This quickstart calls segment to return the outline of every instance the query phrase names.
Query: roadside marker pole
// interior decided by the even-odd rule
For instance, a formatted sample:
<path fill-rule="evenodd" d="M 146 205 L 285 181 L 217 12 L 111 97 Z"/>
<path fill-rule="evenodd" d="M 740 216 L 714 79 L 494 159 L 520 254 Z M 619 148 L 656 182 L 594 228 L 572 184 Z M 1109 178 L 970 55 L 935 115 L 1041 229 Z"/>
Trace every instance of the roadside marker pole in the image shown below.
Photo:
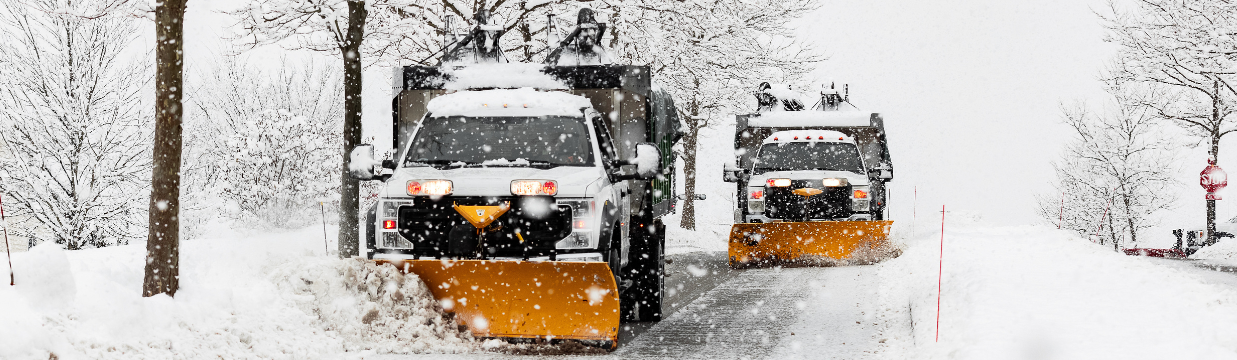
<path fill-rule="evenodd" d="M 10 271 L 10 286 L 15 286 L 15 281 L 12 263 L 11 260 L 11 251 L 7 234 L 7 222 L 4 216 L 2 200 L 2 195 L 0 195 L 0 223 L 3 227 L 3 230 L 6 248 L 6 254 L 8 259 L 8 263 Z"/>
<path fill-rule="evenodd" d="M 911 237 L 912 239 L 915 235 L 915 231 L 917 220 L 917 186 L 913 187 L 914 192 L 913 211 L 913 217 Z"/>
<path fill-rule="evenodd" d="M 326 221 L 324 211 L 324 207 L 323 202 L 320 202 L 320 212 L 322 216 L 323 221 L 324 239 L 324 253 L 328 256 L 330 255 L 329 252 L 328 235 L 327 237 Z"/>
<path fill-rule="evenodd" d="M 936 337 L 935 341 L 939 343 L 940 310 L 941 298 L 941 289 L 943 270 L 943 241 L 944 229 L 945 207 L 946 206 L 942 205 L 941 229 L 940 254 L 938 265 L 938 291 L 936 325 Z"/>

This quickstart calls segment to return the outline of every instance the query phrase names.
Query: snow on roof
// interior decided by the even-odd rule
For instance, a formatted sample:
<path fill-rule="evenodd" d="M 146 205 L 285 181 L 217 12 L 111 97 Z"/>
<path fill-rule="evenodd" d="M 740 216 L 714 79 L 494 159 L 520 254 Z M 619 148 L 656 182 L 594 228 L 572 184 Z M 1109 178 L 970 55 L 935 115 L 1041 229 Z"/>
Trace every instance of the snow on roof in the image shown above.
<path fill-rule="evenodd" d="M 871 112 L 853 111 L 775 111 L 756 114 L 748 119 L 748 125 L 755 127 L 779 127 L 802 126 L 871 126 Z"/>
<path fill-rule="evenodd" d="M 501 89 L 474 91 L 462 91 L 444 95 L 432 99 L 427 106 L 428 112 L 434 116 L 544 116 L 551 115 L 582 116 L 581 108 L 591 108 L 591 102 L 585 97 L 557 91 L 540 91 L 530 88 Z"/>
<path fill-rule="evenodd" d="M 853 138 L 847 136 L 841 132 L 829 130 L 794 130 L 792 131 L 781 131 L 775 132 L 766 138 L 763 143 L 775 142 L 814 141 L 835 142 L 854 143 Z"/>
<path fill-rule="evenodd" d="M 544 65 L 527 63 L 499 63 L 495 64 L 475 64 L 456 69 L 451 67 L 444 67 L 445 72 L 451 80 L 443 85 L 444 89 L 451 90 L 461 90 L 485 88 L 505 88 L 510 89 L 527 87 L 541 89 L 568 89 L 566 85 L 549 75 L 542 72 Z"/>

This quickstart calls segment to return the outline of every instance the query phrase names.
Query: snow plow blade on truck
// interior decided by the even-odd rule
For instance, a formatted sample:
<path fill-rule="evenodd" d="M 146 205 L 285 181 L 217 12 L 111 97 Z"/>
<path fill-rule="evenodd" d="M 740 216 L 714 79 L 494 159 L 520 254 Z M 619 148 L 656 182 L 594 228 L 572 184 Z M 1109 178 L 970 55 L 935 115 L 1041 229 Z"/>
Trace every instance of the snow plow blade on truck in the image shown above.
<path fill-rule="evenodd" d="M 889 256 L 888 234 L 893 221 L 817 221 L 813 222 L 785 222 L 736 224 L 732 227 L 729 239 L 729 258 L 732 267 L 757 266 L 771 264 L 841 265 L 872 263 Z"/>
<path fill-rule="evenodd" d="M 455 313 L 457 322 L 467 326 L 475 337 L 486 338 L 567 339 L 599 342 L 602 348 L 613 348 L 616 343 L 620 316 L 618 289 L 611 271 L 605 262 L 491 260 L 428 260 L 377 260 L 378 264 L 389 263 L 406 272 L 419 276 L 446 311 Z"/>

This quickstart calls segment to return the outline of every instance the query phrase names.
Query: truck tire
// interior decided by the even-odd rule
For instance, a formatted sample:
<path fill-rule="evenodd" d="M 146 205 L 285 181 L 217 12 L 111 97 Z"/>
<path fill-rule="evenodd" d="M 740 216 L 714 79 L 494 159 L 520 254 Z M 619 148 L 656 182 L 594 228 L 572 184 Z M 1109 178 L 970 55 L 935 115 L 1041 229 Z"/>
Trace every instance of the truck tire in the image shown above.
<path fill-rule="evenodd" d="M 662 308 L 664 293 L 664 259 L 665 229 L 661 220 L 653 220 L 646 218 L 637 218 L 632 220 L 632 248 L 630 265 L 625 271 L 634 283 L 624 296 L 630 304 L 624 314 L 624 318 L 629 321 L 661 321 L 663 313 Z"/>

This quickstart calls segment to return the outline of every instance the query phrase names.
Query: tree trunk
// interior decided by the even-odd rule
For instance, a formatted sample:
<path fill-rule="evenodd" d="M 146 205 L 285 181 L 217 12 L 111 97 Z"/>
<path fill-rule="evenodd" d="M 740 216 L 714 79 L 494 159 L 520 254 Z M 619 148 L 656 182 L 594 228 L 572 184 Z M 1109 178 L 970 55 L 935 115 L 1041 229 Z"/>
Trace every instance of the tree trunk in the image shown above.
<path fill-rule="evenodd" d="M 1109 233 L 1110 239 L 1114 247 L 1119 246 L 1117 239 L 1112 216 L 1107 218 L 1108 223 Z"/>
<path fill-rule="evenodd" d="M 183 23 L 186 0 L 162 0 L 155 10 L 157 40 L 156 57 L 156 112 L 153 154 L 153 168 L 149 209 L 149 226 L 143 290 L 144 298 L 160 294 L 174 295 L 178 288 L 179 240 L 179 190 L 182 147 L 182 117 Z"/>
<path fill-rule="evenodd" d="M 1130 236 L 1130 244 L 1137 244 L 1136 230 L 1132 214 L 1133 214 L 1132 209 L 1130 197 L 1128 193 L 1122 195 L 1125 209 L 1126 216 L 1126 220 Z M 1114 246 L 1114 251 L 1120 251 L 1119 247 Z"/>
<path fill-rule="evenodd" d="M 697 136 L 700 128 L 693 126 L 689 126 L 688 132 L 684 140 L 684 166 L 685 196 L 682 216 L 681 219 L 681 227 L 688 230 L 695 230 L 695 211 L 694 202 L 696 191 L 696 182 Z"/>
<path fill-rule="evenodd" d="M 348 153 L 361 142 L 362 86 L 361 46 L 367 14 L 364 1 L 349 1 L 349 14 L 346 38 L 341 50 L 344 68 L 344 112 L 342 162 L 340 177 L 341 184 L 340 193 L 338 243 L 338 255 L 343 258 L 359 255 L 359 181 L 348 175 Z"/>
<path fill-rule="evenodd" d="M 700 128 L 697 109 L 694 102 L 690 109 L 690 116 L 685 122 L 688 126 L 688 131 L 684 138 L 684 143 L 683 147 L 684 151 L 683 157 L 684 161 L 684 180 L 685 186 L 684 203 L 680 226 L 684 229 L 691 230 L 695 230 L 695 211 L 694 202 L 696 191 L 696 167 L 698 136 Z"/>
<path fill-rule="evenodd" d="M 1213 101 L 1212 124 L 1216 127 L 1212 129 L 1210 156 L 1214 164 L 1218 165 L 1218 161 L 1220 134 L 1219 132 L 1221 119 L 1220 114 L 1220 88 L 1217 80 L 1213 80 L 1213 93 L 1210 95 Z M 1206 227 L 1207 239 L 1203 242 L 1207 246 L 1213 245 L 1217 240 L 1215 234 L 1216 230 L 1215 219 L 1215 200 L 1206 200 Z"/>

